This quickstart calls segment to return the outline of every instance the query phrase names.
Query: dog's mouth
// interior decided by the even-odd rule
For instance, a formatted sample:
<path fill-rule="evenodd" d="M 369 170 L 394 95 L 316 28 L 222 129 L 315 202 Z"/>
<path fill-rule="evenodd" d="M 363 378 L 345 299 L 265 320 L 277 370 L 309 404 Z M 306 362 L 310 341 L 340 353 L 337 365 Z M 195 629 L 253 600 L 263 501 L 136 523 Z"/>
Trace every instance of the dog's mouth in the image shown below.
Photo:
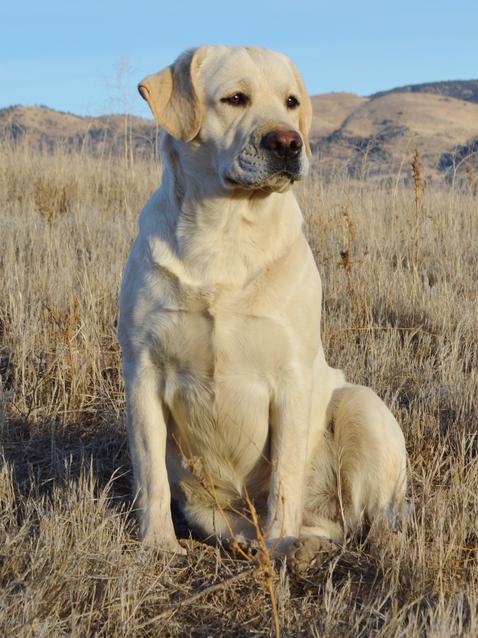
<path fill-rule="evenodd" d="M 301 174 L 287 170 L 281 170 L 270 174 L 266 177 L 261 179 L 255 180 L 246 179 L 242 180 L 236 178 L 229 175 L 225 175 L 224 180 L 227 185 L 232 188 L 245 190 L 249 191 L 254 190 L 271 191 L 283 191 L 290 187 L 293 183 L 301 178 Z"/>

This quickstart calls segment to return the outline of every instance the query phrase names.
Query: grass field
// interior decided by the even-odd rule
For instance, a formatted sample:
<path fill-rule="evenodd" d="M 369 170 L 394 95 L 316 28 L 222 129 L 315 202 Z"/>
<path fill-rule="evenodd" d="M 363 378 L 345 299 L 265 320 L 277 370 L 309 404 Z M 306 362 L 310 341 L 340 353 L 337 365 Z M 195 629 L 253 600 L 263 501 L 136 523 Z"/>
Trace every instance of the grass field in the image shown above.
<path fill-rule="evenodd" d="M 123 416 L 124 402 L 116 331 L 118 286 L 139 210 L 159 181 L 160 168 L 152 163 L 57 153 L 48 156 L 4 144 L 0 149 L 0 608 L 0 636 L 273 636 L 272 601 L 259 564 L 231 556 L 217 548 L 188 539 L 188 557 L 163 556 L 139 544 L 130 496 L 131 476 Z M 298 190 L 306 221 L 306 228 L 324 283 L 323 339 L 329 363 L 343 368 L 351 381 L 372 386 L 389 404 L 403 427 L 410 459 L 410 517 L 401 534 L 390 537 L 377 532 L 361 543 L 352 539 L 304 572 L 294 573 L 284 564 L 277 564 L 272 579 L 282 636 L 446 637 L 478 635 L 478 285 L 478 199 L 471 178 L 459 188 L 437 183 L 424 189 L 417 175 L 417 189 L 397 184 L 321 179 L 319 169 Z M 178 519 L 178 533 L 187 538 L 187 531 Z"/>

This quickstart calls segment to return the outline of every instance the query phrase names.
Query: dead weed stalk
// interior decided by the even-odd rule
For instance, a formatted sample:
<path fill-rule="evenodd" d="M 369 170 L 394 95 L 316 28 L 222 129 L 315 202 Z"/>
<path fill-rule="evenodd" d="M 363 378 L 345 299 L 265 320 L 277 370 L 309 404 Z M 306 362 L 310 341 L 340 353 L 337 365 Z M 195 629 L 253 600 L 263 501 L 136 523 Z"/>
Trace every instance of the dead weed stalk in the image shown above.
<path fill-rule="evenodd" d="M 420 242 L 421 236 L 421 221 L 423 205 L 423 194 L 422 169 L 419 150 L 416 147 L 412 164 L 412 172 L 414 185 L 415 201 L 415 217 L 414 232 L 412 254 L 412 264 L 414 283 L 418 282 Z"/>

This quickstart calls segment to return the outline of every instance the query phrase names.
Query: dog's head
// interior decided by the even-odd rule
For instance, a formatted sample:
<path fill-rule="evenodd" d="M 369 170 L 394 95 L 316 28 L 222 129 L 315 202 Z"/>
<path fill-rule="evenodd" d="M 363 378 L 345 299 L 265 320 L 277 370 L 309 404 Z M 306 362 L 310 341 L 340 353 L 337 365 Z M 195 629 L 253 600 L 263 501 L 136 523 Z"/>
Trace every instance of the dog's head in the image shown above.
<path fill-rule="evenodd" d="M 237 47 L 205 46 L 182 54 L 174 64 L 156 74 L 147 77 L 139 85 L 139 92 L 147 101 L 160 126 L 173 137 L 196 171 L 217 180 L 220 187 L 227 190 L 248 190 L 283 191 L 307 173 L 310 150 L 308 138 L 312 112 L 310 100 L 301 77 L 293 63 L 284 55 L 266 49 Z"/>

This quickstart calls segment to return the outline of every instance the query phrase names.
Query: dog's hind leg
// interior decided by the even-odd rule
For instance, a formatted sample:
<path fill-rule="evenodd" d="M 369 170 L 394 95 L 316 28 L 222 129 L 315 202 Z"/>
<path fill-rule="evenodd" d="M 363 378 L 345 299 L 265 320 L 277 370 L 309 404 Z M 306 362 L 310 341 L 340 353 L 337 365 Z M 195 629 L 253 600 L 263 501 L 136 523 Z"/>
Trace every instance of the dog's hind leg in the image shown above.
<path fill-rule="evenodd" d="M 307 480 L 304 515 L 299 537 L 287 547 L 288 559 L 293 567 L 299 571 L 310 566 L 314 561 L 326 559 L 348 535 L 359 532 L 364 524 L 376 522 L 392 526 L 403 507 L 406 489 L 406 454 L 403 435 L 396 421 L 384 403 L 369 389 L 361 386 L 345 385 L 333 392 L 328 411 L 329 426 L 318 446 Z"/>
<path fill-rule="evenodd" d="M 373 391 L 363 386 L 346 385 L 333 392 L 328 411 L 329 427 L 319 448 L 309 476 L 303 525 L 301 535 L 307 535 L 307 528 L 318 536 L 321 529 L 327 538 L 338 540 L 338 533 L 341 528 L 342 536 L 359 531 L 364 522 L 372 523 L 376 519 L 388 520 L 392 525 L 402 509 L 406 490 L 406 452 L 403 434 L 393 415 Z"/>

